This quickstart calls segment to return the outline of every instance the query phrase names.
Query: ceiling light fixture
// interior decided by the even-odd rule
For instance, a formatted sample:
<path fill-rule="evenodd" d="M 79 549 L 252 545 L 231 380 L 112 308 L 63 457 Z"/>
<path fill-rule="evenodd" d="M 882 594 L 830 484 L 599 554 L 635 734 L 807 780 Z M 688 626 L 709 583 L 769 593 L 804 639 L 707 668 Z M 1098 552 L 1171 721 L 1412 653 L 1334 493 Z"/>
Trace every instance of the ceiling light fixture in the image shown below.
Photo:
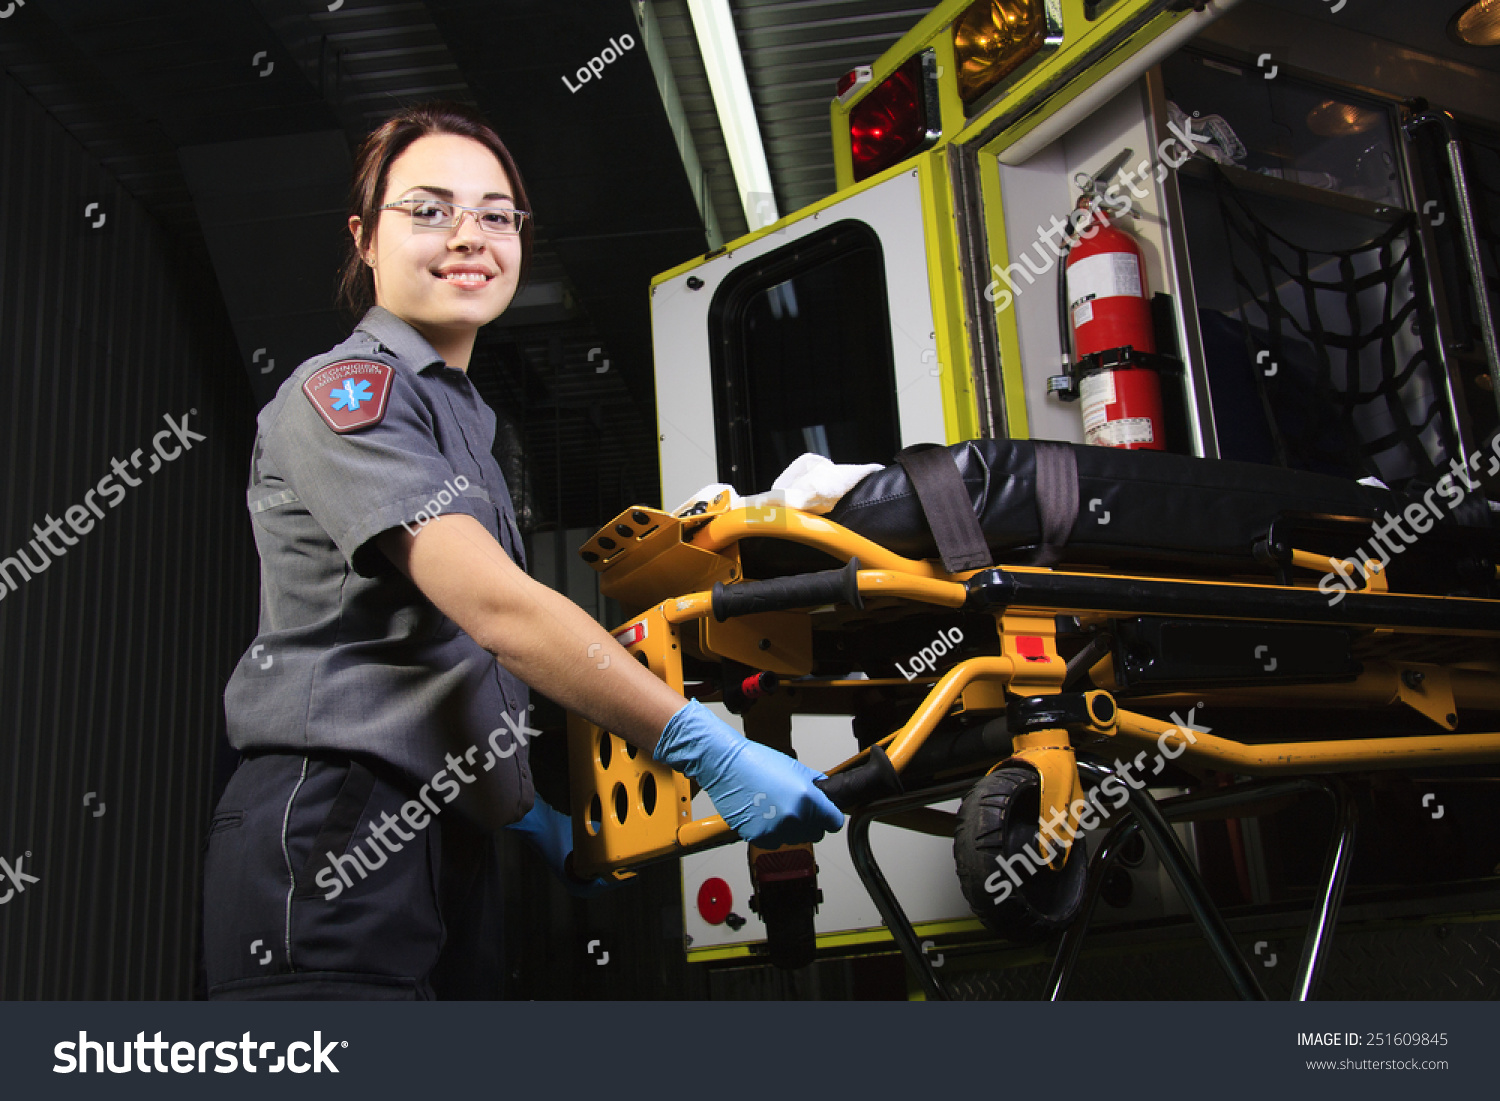
<path fill-rule="evenodd" d="M 1480 46 L 1500 46 L 1500 0 L 1473 0 L 1450 19 L 1447 30 L 1451 38 L 1463 45 Z"/>
<path fill-rule="evenodd" d="M 743 204 L 747 223 L 752 231 L 771 224 L 778 219 L 769 170 L 747 81 L 737 35 L 727 0 L 688 0 L 688 6 L 738 190 Z"/>

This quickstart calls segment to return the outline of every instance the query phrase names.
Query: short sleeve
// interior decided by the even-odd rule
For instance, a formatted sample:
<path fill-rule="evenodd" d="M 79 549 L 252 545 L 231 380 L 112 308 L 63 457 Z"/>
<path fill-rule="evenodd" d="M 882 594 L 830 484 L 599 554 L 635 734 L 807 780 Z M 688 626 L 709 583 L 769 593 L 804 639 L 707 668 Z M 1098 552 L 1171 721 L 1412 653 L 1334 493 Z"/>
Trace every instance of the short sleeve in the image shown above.
<path fill-rule="evenodd" d="M 462 494 L 465 483 L 439 448 L 433 412 L 423 401 L 404 369 L 394 368 L 379 421 L 343 431 L 335 430 L 300 385 L 286 394 L 277 417 L 266 433 L 266 455 L 359 575 L 373 577 L 389 565 L 371 539 L 403 523 L 413 531 L 425 515 L 465 513 L 480 519 L 473 499 Z"/>

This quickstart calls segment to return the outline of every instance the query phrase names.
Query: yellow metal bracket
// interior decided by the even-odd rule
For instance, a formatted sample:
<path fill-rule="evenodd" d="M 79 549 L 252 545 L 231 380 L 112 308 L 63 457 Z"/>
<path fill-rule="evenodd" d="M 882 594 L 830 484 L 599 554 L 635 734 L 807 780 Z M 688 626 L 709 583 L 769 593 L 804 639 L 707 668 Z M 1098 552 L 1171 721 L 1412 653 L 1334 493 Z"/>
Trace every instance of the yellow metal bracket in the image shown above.
<path fill-rule="evenodd" d="M 1056 869 L 1065 865 L 1078 829 L 1078 815 L 1074 813 L 1074 803 L 1082 797 L 1082 786 L 1078 774 L 1075 755 L 1066 730 L 1049 729 L 1016 735 L 1013 740 L 1014 749 L 1011 758 L 1001 764 L 1020 761 L 1036 770 L 1040 778 L 1039 822 L 1037 831 L 1053 856 L 1048 865 Z"/>
<path fill-rule="evenodd" d="M 1457 727 L 1457 708 L 1453 689 L 1451 669 L 1443 666 L 1426 665 L 1419 667 L 1402 668 L 1396 683 L 1396 699 L 1448 731 Z"/>

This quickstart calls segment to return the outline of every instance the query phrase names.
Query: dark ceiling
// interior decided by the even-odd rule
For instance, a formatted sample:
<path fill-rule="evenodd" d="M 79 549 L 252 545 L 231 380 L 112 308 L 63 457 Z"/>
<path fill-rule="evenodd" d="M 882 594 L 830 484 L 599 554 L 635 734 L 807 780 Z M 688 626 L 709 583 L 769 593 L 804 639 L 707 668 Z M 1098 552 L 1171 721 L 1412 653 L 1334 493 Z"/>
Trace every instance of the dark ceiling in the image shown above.
<path fill-rule="evenodd" d="M 1347 27 L 1384 39 L 1397 46 L 1479 68 L 1500 72 L 1500 48 L 1463 45 L 1449 37 L 1446 30 L 1449 20 L 1468 5 L 1471 0 L 1345 0 L 1342 4 L 1337 0 L 1254 0 L 1259 5 L 1315 19 L 1330 25 Z"/>
<path fill-rule="evenodd" d="M 740 235 L 746 226 L 683 0 L 644 5 L 627 0 L 564 4 L 549 0 L 213 0 L 49 0 L 19 6 L 0 30 L 0 66 L 46 108 L 158 220 L 185 256 L 215 273 L 258 402 L 265 402 L 299 362 L 341 341 L 352 322 L 333 306 L 334 277 L 347 241 L 343 226 L 352 150 L 361 137 L 401 104 L 447 97 L 479 106 L 516 154 L 537 214 L 538 246 L 527 284 L 505 315 L 481 333 L 470 374 L 501 418 L 505 466 L 526 527 L 593 527 L 627 503 L 655 502 L 659 494 L 648 300 L 649 278 L 711 247 L 694 188 L 706 195 L 724 235 Z M 836 76 L 877 56 L 921 17 L 922 8 L 883 0 L 827 0 L 798 4 L 739 0 L 734 4 L 782 211 L 792 210 L 832 190 L 832 157 L 826 133 L 827 103 Z M 640 42 L 645 19 L 658 19 L 664 49 L 655 73 L 642 45 L 626 53 L 598 80 L 575 89 L 562 79 L 627 32 Z M 701 155 L 702 179 L 690 181 L 658 87 L 663 79 L 679 86 L 686 123 Z"/>

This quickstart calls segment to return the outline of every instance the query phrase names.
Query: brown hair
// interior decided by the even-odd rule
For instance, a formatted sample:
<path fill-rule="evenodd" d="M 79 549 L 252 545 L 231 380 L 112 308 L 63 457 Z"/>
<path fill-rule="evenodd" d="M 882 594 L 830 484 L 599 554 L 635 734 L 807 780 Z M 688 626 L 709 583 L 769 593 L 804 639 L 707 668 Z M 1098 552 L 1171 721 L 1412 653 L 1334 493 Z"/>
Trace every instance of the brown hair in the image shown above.
<path fill-rule="evenodd" d="M 374 276 L 361 254 L 371 245 L 388 179 L 390 165 L 417 139 L 428 134 L 445 133 L 471 138 L 487 147 L 502 165 L 510 181 L 517 209 L 531 210 L 524 185 L 513 158 L 500 138 L 478 112 L 464 105 L 446 101 L 435 101 L 403 107 L 366 137 L 357 151 L 347 214 L 361 218 L 359 240 L 348 237 L 348 251 L 338 280 L 337 301 L 358 320 L 375 302 Z M 524 281 L 531 258 L 534 240 L 534 218 L 527 218 L 520 235 L 522 254 L 520 279 Z"/>

